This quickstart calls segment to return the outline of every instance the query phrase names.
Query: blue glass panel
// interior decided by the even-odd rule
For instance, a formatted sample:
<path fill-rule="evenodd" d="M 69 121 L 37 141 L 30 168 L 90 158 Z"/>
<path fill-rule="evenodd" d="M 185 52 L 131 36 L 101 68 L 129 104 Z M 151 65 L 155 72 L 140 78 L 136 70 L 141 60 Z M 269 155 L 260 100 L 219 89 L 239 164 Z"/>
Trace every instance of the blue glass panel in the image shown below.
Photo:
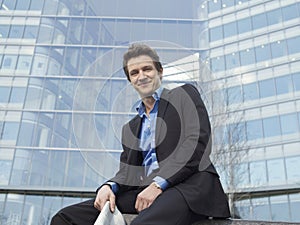
<path fill-rule="evenodd" d="M 267 19 L 265 14 L 260 14 L 253 16 L 252 19 L 253 30 L 266 27 L 267 25 Z"/>
<path fill-rule="evenodd" d="M 17 58 L 19 56 L 15 55 L 10 55 L 6 54 L 8 55 L 4 55 L 2 65 L 0 69 L 1 70 L 3 69 L 14 70 L 16 66 Z"/>
<path fill-rule="evenodd" d="M 298 121 L 297 114 L 295 113 L 290 113 L 292 114 L 281 115 L 280 118 L 282 133 L 283 134 L 291 134 L 299 132 Z"/>
<path fill-rule="evenodd" d="M 66 171 L 67 163 L 67 158 L 68 152 L 66 151 L 57 151 L 51 150 L 49 153 L 49 163 L 47 167 L 47 180 L 45 181 L 45 185 L 48 186 L 63 186 L 64 179 L 65 175 L 66 174 L 61 172 L 64 171 Z"/>
<path fill-rule="evenodd" d="M 262 198 L 258 198 L 252 199 L 252 206 L 253 218 L 251 219 L 258 220 L 270 220 L 271 215 L 270 212 L 270 208 L 267 196 Z"/>
<path fill-rule="evenodd" d="M 246 66 L 252 64 L 256 63 L 255 62 L 255 54 L 254 49 L 245 49 L 247 50 L 240 51 L 240 54 L 241 66 Z"/>
<path fill-rule="evenodd" d="M 0 27 L 0 38 L 7 38 L 8 36 L 10 26 L 9 25 L 5 25 L 1 24 Z"/>
<path fill-rule="evenodd" d="M 243 85 L 243 91 L 244 101 L 246 101 L 258 99 L 259 95 L 258 90 L 258 86 L 256 82 L 255 83 L 251 83 Z"/>
<path fill-rule="evenodd" d="M 16 194 L 7 194 L 6 205 L 5 204 L 2 220 L 3 224 L 11 224 L 12 222 L 16 224 L 23 224 L 22 220 L 22 214 L 24 206 L 24 195 Z"/>
<path fill-rule="evenodd" d="M 223 39 L 223 35 L 222 26 L 217 26 L 219 27 L 215 27 L 211 29 L 210 30 L 210 41 L 215 41 Z"/>
<path fill-rule="evenodd" d="M 250 31 L 252 31 L 252 26 L 250 18 L 244 18 L 246 19 L 242 19 L 237 21 L 238 29 L 238 33 L 240 34 Z"/>
<path fill-rule="evenodd" d="M 230 22 L 232 23 L 228 23 L 223 25 L 224 27 L 223 26 L 224 32 L 224 38 L 225 38 L 237 35 L 237 26 L 236 22 Z"/>
<path fill-rule="evenodd" d="M 272 43 L 271 44 L 272 58 L 275 58 L 285 56 L 287 53 L 287 48 L 286 43 L 283 39 L 282 41 L 279 41 Z"/>
<path fill-rule="evenodd" d="M 25 98 L 26 88 L 24 87 L 13 87 L 12 89 L 10 101 L 12 103 L 23 103 Z"/>
<path fill-rule="evenodd" d="M 273 96 L 275 96 L 276 90 L 275 91 L 275 86 L 274 79 L 267 79 L 265 80 L 259 81 L 259 87 L 260 97 L 263 98 Z"/>
<path fill-rule="evenodd" d="M 268 181 L 270 185 L 275 185 L 279 183 L 285 183 L 286 179 L 285 175 L 284 160 L 282 159 L 274 159 L 270 160 L 267 160 L 268 176 Z"/>
<path fill-rule="evenodd" d="M 300 222 L 300 215 L 299 211 L 300 205 L 300 193 L 295 193 L 297 194 L 291 194 L 289 195 L 290 201 L 291 217 L 291 221 L 296 222 Z"/>
<path fill-rule="evenodd" d="M 0 103 L 7 103 L 10 95 L 10 87 L 6 87 L 0 86 Z"/>
<path fill-rule="evenodd" d="M 15 9 L 18 10 L 28 10 L 29 8 L 30 0 L 24 0 L 20 1 L 17 1 L 17 4 Z"/>
<path fill-rule="evenodd" d="M 293 157 L 289 157 L 285 159 L 286 164 L 286 168 L 287 178 L 289 181 L 299 181 L 300 179 L 299 167 L 300 163 L 300 156 L 295 156 Z"/>
<path fill-rule="evenodd" d="M 271 210 L 272 220 L 277 221 L 289 221 L 289 207 L 287 195 L 284 195 L 280 196 L 271 196 L 270 198 L 270 202 Z"/>
<path fill-rule="evenodd" d="M 31 39 L 35 39 L 37 38 L 38 26 L 28 25 L 26 25 L 23 37 L 23 38 L 27 39 L 25 38 Z"/>
<path fill-rule="evenodd" d="M 292 74 L 294 89 L 296 91 L 300 91 L 300 73 L 296 73 Z"/>
<path fill-rule="evenodd" d="M 258 161 L 254 162 L 250 162 L 250 176 L 251 186 L 256 187 L 258 187 L 262 185 L 266 184 L 267 179 L 266 170 L 266 162 L 264 161 Z"/>
<path fill-rule="evenodd" d="M 220 56 L 218 57 L 212 58 L 211 61 L 211 70 L 214 72 L 224 71 L 225 69 L 225 67 L 224 56 Z"/>
<path fill-rule="evenodd" d="M 45 0 L 31 0 L 30 9 L 31 10 L 37 10 L 41 11 L 43 7 L 44 1 Z"/>
<path fill-rule="evenodd" d="M 276 116 L 272 117 L 271 117 L 263 119 L 264 137 L 271 137 L 276 136 L 281 134 L 280 129 L 279 118 Z"/>
<path fill-rule="evenodd" d="M 252 121 L 247 121 L 246 123 L 247 135 L 247 139 L 250 140 L 258 139 L 263 137 L 262 122 L 261 120 L 250 120 Z"/>
<path fill-rule="evenodd" d="M 297 6 L 297 4 L 293 4 L 288 6 L 282 7 L 283 19 L 285 21 L 290 20 L 296 18 L 300 17 L 299 16 L 299 10 Z"/>
<path fill-rule="evenodd" d="M 257 62 L 266 61 L 271 59 L 271 52 L 269 44 L 265 44 L 267 45 L 262 45 L 255 48 L 256 60 Z"/>
<path fill-rule="evenodd" d="M 276 84 L 277 95 L 284 94 L 293 92 L 293 84 L 292 79 L 290 75 L 288 75 L 284 76 L 275 78 Z"/>
<path fill-rule="evenodd" d="M 66 186 L 73 187 L 81 187 L 83 186 L 84 172 L 84 163 L 85 165 L 82 155 L 81 156 L 80 152 L 69 152 L 68 159 L 68 164 L 67 168 L 68 168 L 66 176 Z"/>
<path fill-rule="evenodd" d="M 48 161 L 48 151 L 42 151 L 44 150 L 38 151 L 40 150 L 34 150 L 32 156 L 32 160 L 30 169 L 29 184 L 35 186 L 42 186 L 45 179 L 46 175 L 45 171 L 47 171 Z"/>
<path fill-rule="evenodd" d="M 15 8 L 15 7 L 17 0 L 4 0 L 3 2 L 2 9 L 9 10 L 14 10 Z"/>
<path fill-rule="evenodd" d="M 15 122 L 6 122 L 5 121 L 2 135 L 2 139 L 1 137 L 0 139 L 7 140 L 16 140 L 17 138 L 19 127 L 19 123 Z"/>
<path fill-rule="evenodd" d="M 40 218 L 43 204 L 43 196 L 31 195 L 26 195 L 25 197 L 25 201 L 23 215 L 22 220 L 24 221 L 28 221 L 28 224 L 33 225 L 38 225 L 43 224 L 42 222 L 42 218 Z"/>
<path fill-rule="evenodd" d="M 27 185 L 28 183 L 29 171 L 31 166 L 31 162 L 32 150 L 29 150 L 17 149 L 15 155 L 13 166 L 12 174 L 10 182 L 11 185 Z"/>
<path fill-rule="evenodd" d="M 232 54 L 225 55 L 226 63 L 226 68 L 227 70 L 235 68 L 240 66 L 239 55 L 240 54 L 234 53 L 230 53 Z"/>
<path fill-rule="evenodd" d="M 20 129 L 18 137 L 18 145 L 23 146 L 30 146 L 32 145 L 32 141 L 34 137 L 34 130 L 35 124 L 23 121 L 20 126 Z"/>
<path fill-rule="evenodd" d="M 222 0 L 222 6 L 225 7 L 230 7 L 234 5 L 235 4 L 234 0 Z"/>
<path fill-rule="evenodd" d="M 208 8 L 209 6 L 209 13 L 220 10 L 221 8 L 221 0 L 213 0 L 215 1 L 211 1 L 207 2 L 209 3 Z"/>
<path fill-rule="evenodd" d="M 22 38 L 24 29 L 24 26 L 22 25 L 11 25 L 10 33 L 9 34 L 9 38 Z"/>
<path fill-rule="evenodd" d="M 282 22 L 282 16 L 280 8 L 278 9 L 272 10 L 268 12 L 267 13 L 268 25 L 272 25 L 275 24 Z"/>
<path fill-rule="evenodd" d="M 234 86 L 236 87 L 231 87 L 227 89 L 227 95 L 229 103 L 230 104 L 236 103 L 240 103 L 242 102 L 242 98 L 241 87 L 239 86 Z"/>
<path fill-rule="evenodd" d="M 300 53 L 300 36 L 296 37 L 288 39 L 287 38 L 287 43 L 289 54 L 293 54 Z"/>
<path fill-rule="evenodd" d="M 0 177 L 1 177 L 0 181 L 0 185 L 9 185 L 9 183 L 11 172 L 12 164 L 14 155 L 14 151 L 15 150 L 11 149 L 0 148 Z M 0 130 L 2 130 L 1 121 L 0 123 Z M 1 209 L 1 202 L 0 204 L 0 211 Z M 1 216 L 1 212 L 0 214 Z M 1 222 L 1 218 L 0 220 Z"/>

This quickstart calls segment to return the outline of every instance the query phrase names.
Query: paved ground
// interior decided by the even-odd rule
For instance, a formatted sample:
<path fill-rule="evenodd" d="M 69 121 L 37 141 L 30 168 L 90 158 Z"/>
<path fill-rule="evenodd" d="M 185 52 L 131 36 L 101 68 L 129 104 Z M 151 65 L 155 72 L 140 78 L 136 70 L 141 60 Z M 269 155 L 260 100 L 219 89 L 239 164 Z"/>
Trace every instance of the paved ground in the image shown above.
<path fill-rule="evenodd" d="M 193 225 L 299 225 L 300 223 L 295 223 L 277 222 L 258 221 L 240 220 L 205 220 L 194 223 Z M 130 225 L 131 220 L 137 215 L 133 215 L 127 214 L 125 215 L 124 216 L 126 221 L 128 225 Z"/>

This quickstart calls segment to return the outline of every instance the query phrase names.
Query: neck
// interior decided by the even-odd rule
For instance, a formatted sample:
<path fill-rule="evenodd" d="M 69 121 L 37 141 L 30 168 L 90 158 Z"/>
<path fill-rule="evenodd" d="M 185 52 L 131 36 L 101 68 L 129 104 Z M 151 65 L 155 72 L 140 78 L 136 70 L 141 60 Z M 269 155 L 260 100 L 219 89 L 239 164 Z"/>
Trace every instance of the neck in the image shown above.
<path fill-rule="evenodd" d="M 143 102 L 145 106 L 146 112 L 146 113 L 148 116 L 150 112 L 153 108 L 155 103 L 155 99 L 151 96 L 147 97 L 146 97 L 142 99 Z"/>

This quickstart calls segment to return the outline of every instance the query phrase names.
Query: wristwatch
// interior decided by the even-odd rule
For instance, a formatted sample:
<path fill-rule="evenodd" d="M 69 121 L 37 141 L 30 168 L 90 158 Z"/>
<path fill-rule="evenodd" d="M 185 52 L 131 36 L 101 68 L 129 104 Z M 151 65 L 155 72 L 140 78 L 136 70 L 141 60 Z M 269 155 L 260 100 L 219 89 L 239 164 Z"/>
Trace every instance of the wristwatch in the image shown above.
<path fill-rule="evenodd" d="M 162 190 L 161 186 L 156 182 L 151 183 L 158 189 Z"/>

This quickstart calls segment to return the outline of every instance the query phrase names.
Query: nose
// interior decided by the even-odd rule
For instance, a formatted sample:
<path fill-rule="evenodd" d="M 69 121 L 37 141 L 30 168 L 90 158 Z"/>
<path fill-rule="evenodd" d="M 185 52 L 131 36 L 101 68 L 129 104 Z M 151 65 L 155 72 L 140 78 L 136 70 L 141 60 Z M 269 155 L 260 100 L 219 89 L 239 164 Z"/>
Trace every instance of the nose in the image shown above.
<path fill-rule="evenodd" d="M 141 80 L 146 78 L 146 76 L 143 70 L 139 70 L 139 74 L 138 79 Z"/>

